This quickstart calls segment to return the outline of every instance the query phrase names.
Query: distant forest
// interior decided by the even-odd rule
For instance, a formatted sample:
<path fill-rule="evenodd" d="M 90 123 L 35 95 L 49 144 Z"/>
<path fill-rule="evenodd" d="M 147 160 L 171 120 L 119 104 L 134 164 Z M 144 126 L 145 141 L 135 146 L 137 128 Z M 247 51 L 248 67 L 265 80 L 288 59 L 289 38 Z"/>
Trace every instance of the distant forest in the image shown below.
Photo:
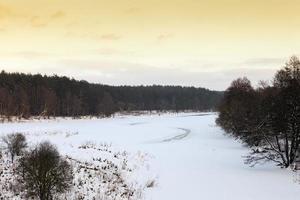
<path fill-rule="evenodd" d="M 99 116 L 109 116 L 116 112 L 123 111 L 175 111 L 192 110 L 196 111 L 213 110 L 216 108 L 222 97 L 223 93 L 202 88 L 174 86 L 111 86 L 98 84 L 94 84 L 83 81 L 74 80 L 67 77 L 53 76 L 45 76 L 38 74 L 34 75 L 19 73 L 8 73 L 3 70 L 0 74 L 0 115 L 9 118 L 12 116 L 17 116 L 21 118 L 27 118 L 31 116 L 71 116 L 73 117 L 86 115 Z"/>

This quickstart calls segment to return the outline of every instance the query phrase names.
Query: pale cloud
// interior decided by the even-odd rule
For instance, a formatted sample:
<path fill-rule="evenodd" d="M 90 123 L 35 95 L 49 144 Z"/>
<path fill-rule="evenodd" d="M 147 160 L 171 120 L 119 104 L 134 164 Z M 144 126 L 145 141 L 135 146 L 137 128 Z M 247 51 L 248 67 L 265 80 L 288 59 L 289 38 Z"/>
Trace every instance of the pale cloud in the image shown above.
<path fill-rule="evenodd" d="M 259 65 L 260 66 L 270 66 L 270 65 L 274 67 L 274 66 L 278 66 L 283 64 L 284 63 L 286 59 L 284 58 L 252 58 L 254 59 L 249 59 L 241 63 L 243 65 L 248 65 L 248 66 L 250 65 L 255 66 Z"/>
<path fill-rule="evenodd" d="M 125 9 L 124 12 L 125 14 L 132 15 L 137 14 L 141 12 L 141 9 L 136 7 L 130 7 L 132 8 Z"/>
<path fill-rule="evenodd" d="M 41 28 L 39 27 L 44 27 L 48 25 L 49 21 L 42 18 L 43 17 L 36 16 L 34 16 L 30 18 L 30 23 L 32 27 Z"/>
<path fill-rule="evenodd" d="M 23 22 L 29 21 L 30 25 L 35 28 L 40 27 L 44 27 L 46 26 L 54 20 L 60 19 L 66 16 L 65 12 L 61 11 L 62 10 L 55 11 L 49 14 L 50 13 L 41 14 L 40 15 L 39 10 L 29 11 L 25 9 L 21 9 L 16 5 L 10 2 L 6 3 L 8 4 L 1 4 L 0 2 L 0 20 L 6 20 L 7 24 L 10 25 L 16 25 L 23 24 Z"/>
<path fill-rule="evenodd" d="M 101 36 L 98 38 L 105 40 L 117 40 L 121 39 L 121 36 L 113 33 L 110 33 L 108 34 L 99 35 Z"/>
<path fill-rule="evenodd" d="M 69 38 L 70 37 L 75 37 L 83 39 L 88 39 L 104 41 L 116 41 L 121 39 L 122 37 L 123 36 L 113 33 L 102 34 L 100 33 L 96 33 L 92 31 L 88 32 L 78 32 L 69 30 L 65 33 L 65 37 Z"/>
<path fill-rule="evenodd" d="M 136 53 L 132 51 L 130 51 L 120 50 L 112 48 L 99 48 L 101 49 L 97 49 L 91 52 L 91 53 L 95 53 L 96 55 L 113 56 L 128 56 L 130 55 L 132 56 Z"/>
<path fill-rule="evenodd" d="M 157 36 L 157 40 L 160 41 L 166 40 L 172 38 L 174 35 L 170 33 L 166 34 L 161 34 Z"/>
<path fill-rule="evenodd" d="M 59 55 L 54 55 L 30 51 L 17 52 L 9 54 L 0 54 L 4 60 L 11 57 L 14 62 L 17 60 L 19 68 L 8 68 L 13 65 L 8 62 L 0 62 L 1 66 L 8 70 L 19 69 L 25 72 L 38 73 L 42 72 L 49 75 L 55 74 L 68 76 L 89 81 L 89 82 L 114 85 L 150 85 L 154 84 L 192 86 L 209 88 L 215 90 L 224 90 L 230 85 L 231 81 L 239 77 L 247 76 L 252 82 L 255 87 L 260 80 L 272 80 L 275 73 L 284 63 L 277 63 L 276 59 L 262 58 L 247 59 L 236 63 L 225 62 L 215 63 L 213 60 L 209 61 L 201 61 L 197 60 L 173 65 L 168 67 L 163 67 L 158 64 L 147 64 L 147 62 L 134 62 L 126 59 L 122 60 L 120 55 L 128 53 L 112 48 L 104 48 L 91 51 L 90 53 L 100 54 L 105 56 L 97 56 L 92 59 L 80 58 L 71 58 L 63 57 L 59 58 Z M 274 63 L 273 67 L 265 68 L 257 66 L 264 65 L 269 62 Z M 24 66 L 30 66 L 25 69 Z"/>
<path fill-rule="evenodd" d="M 54 13 L 50 16 L 52 19 L 57 19 L 62 18 L 66 16 L 66 13 L 62 11 L 58 11 Z"/>
<path fill-rule="evenodd" d="M 48 58 L 54 55 L 52 55 L 48 53 L 37 51 L 18 51 L 14 52 L 4 52 L 6 53 L 1 52 L 0 54 L 1 56 L 10 57 L 15 58 L 13 59 L 22 58 L 31 59 Z"/>
<path fill-rule="evenodd" d="M 57 11 L 52 14 L 44 16 L 37 16 L 37 15 L 29 17 L 30 19 L 30 23 L 32 27 L 39 28 L 47 26 L 51 23 L 55 21 L 65 17 L 66 16 L 65 12 L 61 11 Z"/>
<path fill-rule="evenodd" d="M 230 85 L 231 81 L 239 77 L 247 76 L 252 82 L 255 87 L 260 80 L 272 80 L 274 73 L 280 68 L 268 69 L 255 69 L 250 66 L 246 68 L 226 69 L 225 67 L 217 71 L 189 71 L 184 68 L 177 67 L 165 69 L 158 66 L 147 65 L 147 64 L 124 61 L 117 61 L 108 59 L 106 60 L 92 60 L 70 59 L 65 59 L 56 62 L 53 66 L 61 66 L 54 68 L 44 68 L 42 72 L 54 73 L 54 72 L 60 75 L 67 75 L 79 79 L 84 79 L 96 83 L 115 85 L 151 85 L 155 84 L 168 85 L 178 85 L 189 86 L 204 87 L 216 90 L 225 90 Z"/>

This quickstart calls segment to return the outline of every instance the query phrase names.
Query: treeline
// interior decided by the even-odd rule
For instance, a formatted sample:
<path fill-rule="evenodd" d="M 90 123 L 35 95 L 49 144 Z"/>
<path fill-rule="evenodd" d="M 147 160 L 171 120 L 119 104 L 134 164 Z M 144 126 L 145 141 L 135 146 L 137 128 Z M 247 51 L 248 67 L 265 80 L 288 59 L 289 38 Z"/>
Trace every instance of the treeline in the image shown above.
<path fill-rule="evenodd" d="M 252 151 L 246 158 L 246 162 L 254 165 L 259 162 L 272 161 L 283 167 L 298 166 L 300 153 L 299 149 L 300 141 L 300 62 L 298 58 L 293 55 L 284 67 L 275 74 L 273 81 L 269 85 L 265 82 L 261 82 L 257 88 L 253 88 L 250 82 L 247 78 L 240 78 L 232 82 L 230 86 L 225 92 L 224 97 L 219 108 L 219 116 L 216 123 L 221 126 L 224 130 L 245 143 L 251 147 Z"/>
<path fill-rule="evenodd" d="M 151 111 L 156 110 L 161 111 L 174 110 L 172 111 L 192 110 L 199 111 L 215 109 L 222 96 L 222 92 L 211 91 L 203 88 L 172 86 L 112 86 L 97 84 L 92 84 L 85 81 L 78 81 L 67 77 L 51 76 L 43 76 L 39 74 L 34 75 L 19 73 L 8 73 L 3 70 L 0 74 L 0 115 L 9 118 L 12 116 L 27 118 L 31 116 L 73 116 L 73 117 L 85 115 L 102 116 L 109 116 L 114 113 L 120 111 L 131 111 L 135 110 L 144 111 Z"/>

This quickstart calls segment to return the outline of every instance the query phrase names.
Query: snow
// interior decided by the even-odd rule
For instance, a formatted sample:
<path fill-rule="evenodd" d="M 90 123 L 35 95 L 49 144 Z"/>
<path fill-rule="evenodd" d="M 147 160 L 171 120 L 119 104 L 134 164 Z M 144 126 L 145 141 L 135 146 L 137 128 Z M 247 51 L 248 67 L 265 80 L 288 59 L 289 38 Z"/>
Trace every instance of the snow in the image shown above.
<path fill-rule="evenodd" d="M 95 119 L 77 119 L 35 120 L 24 122 L 4 123 L 0 125 L 0 135 L 15 132 L 23 132 L 32 146 L 40 141 L 48 140 L 55 144 L 63 155 L 67 155 L 82 162 L 89 162 L 103 167 L 103 163 L 98 163 L 95 158 L 108 159 L 120 168 L 120 172 L 130 186 L 140 193 L 136 198 L 143 198 L 147 200 L 181 200 L 185 199 L 192 200 L 204 199 L 209 200 L 264 200 L 268 199 L 277 200 L 294 200 L 300 197 L 300 186 L 298 182 L 297 174 L 289 170 L 279 168 L 270 163 L 257 166 L 253 168 L 244 164 L 243 159 L 249 150 L 233 138 L 226 136 L 222 130 L 215 125 L 216 113 L 181 113 L 177 114 L 160 114 L 135 116 L 125 115 L 120 115 L 113 118 Z M 124 161 L 128 162 L 125 168 L 122 167 Z M 87 194 L 84 188 L 82 193 Z M 95 182 L 100 183 L 101 179 Z"/>

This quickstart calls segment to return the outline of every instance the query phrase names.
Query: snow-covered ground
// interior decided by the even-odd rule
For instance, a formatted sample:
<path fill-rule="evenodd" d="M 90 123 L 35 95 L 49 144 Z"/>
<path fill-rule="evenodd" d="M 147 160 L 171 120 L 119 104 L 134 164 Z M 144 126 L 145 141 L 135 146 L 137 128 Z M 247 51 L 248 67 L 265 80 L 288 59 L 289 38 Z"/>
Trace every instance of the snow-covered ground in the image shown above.
<path fill-rule="evenodd" d="M 289 170 L 280 169 L 272 164 L 265 164 L 251 168 L 243 163 L 243 156 L 247 155 L 248 149 L 238 142 L 227 136 L 215 124 L 216 113 L 180 113 L 174 114 L 131 116 L 118 116 L 114 118 L 98 119 L 82 119 L 76 120 L 66 119 L 48 120 L 8 123 L 0 124 L 0 135 L 15 132 L 25 133 L 31 146 L 43 140 L 48 140 L 57 145 L 61 153 L 81 162 L 98 162 L 99 159 L 111 161 L 120 168 L 120 172 L 127 182 L 128 188 L 133 188 L 140 193 L 136 196 L 150 200 L 197 200 L 201 199 L 208 200 L 292 200 L 300 199 L 300 185 L 295 174 Z M 103 168 L 103 163 L 98 165 Z M 97 180 L 100 185 L 101 180 Z M 87 191 L 83 191 L 85 195 Z"/>

